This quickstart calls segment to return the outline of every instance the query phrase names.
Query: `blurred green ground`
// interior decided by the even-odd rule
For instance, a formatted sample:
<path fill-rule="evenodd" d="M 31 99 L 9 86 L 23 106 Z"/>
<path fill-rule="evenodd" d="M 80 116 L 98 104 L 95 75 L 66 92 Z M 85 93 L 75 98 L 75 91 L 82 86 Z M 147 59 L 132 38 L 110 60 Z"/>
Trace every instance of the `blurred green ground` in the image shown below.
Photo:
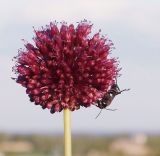
<path fill-rule="evenodd" d="M 142 134 L 138 134 L 140 135 L 126 135 L 98 136 L 78 135 L 74 135 L 72 136 L 73 140 L 72 139 L 73 151 L 73 156 L 160 156 L 160 135 L 155 136 L 150 136 Z M 63 136 L 41 135 L 16 135 L 0 134 L 0 156 L 63 156 Z"/>

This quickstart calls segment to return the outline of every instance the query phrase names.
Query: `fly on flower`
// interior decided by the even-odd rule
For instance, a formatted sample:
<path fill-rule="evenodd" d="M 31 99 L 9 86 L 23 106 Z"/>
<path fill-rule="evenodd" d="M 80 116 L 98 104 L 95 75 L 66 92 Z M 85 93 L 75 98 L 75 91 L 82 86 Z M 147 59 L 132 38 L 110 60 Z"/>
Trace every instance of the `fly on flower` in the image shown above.
<path fill-rule="evenodd" d="M 99 116 L 103 108 L 104 109 L 110 110 L 113 111 L 117 109 L 108 109 L 107 107 L 111 104 L 115 97 L 125 91 L 129 91 L 131 89 L 126 89 L 120 90 L 120 89 L 117 83 L 117 79 L 116 78 L 115 82 L 106 93 L 104 97 L 102 99 L 98 100 L 97 99 L 96 106 L 99 107 L 101 109 L 100 113 L 95 117 L 97 118 Z"/>
<path fill-rule="evenodd" d="M 110 87 L 114 85 L 114 80 L 117 76 L 119 71 L 118 64 L 116 59 L 109 56 L 110 52 L 113 47 L 113 43 L 106 37 L 102 36 L 99 32 L 92 36 L 91 37 L 91 32 L 93 25 L 85 20 L 78 23 L 76 27 L 72 24 L 52 22 L 44 28 L 44 27 L 40 30 L 34 30 L 35 35 L 33 40 L 34 44 L 29 43 L 25 43 L 25 50 L 19 50 L 19 54 L 16 58 L 16 63 L 13 69 L 17 76 L 15 79 L 17 83 L 21 84 L 26 90 L 31 102 L 33 102 L 37 105 L 41 105 L 43 109 L 47 108 L 50 109 L 51 113 L 57 112 L 61 112 L 64 108 L 68 108 L 72 111 L 76 110 L 80 108 L 80 106 L 87 107 L 94 105 L 97 100 L 103 98 L 106 94 Z"/>

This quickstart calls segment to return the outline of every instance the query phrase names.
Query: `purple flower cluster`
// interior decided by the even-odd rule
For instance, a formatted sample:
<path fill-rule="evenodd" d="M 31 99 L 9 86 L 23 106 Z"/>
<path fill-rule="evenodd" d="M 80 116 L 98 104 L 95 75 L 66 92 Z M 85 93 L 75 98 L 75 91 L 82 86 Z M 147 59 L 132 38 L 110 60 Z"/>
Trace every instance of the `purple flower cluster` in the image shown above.
<path fill-rule="evenodd" d="M 61 23 L 60 29 L 56 22 L 49 25 L 44 28 L 40 30 L 35 31 L 35 35 L 34 39 L 35 45 L 28 43 L 25 44 L 25 50 L 21 50 L 16 58 L 16 65 L 14 66 L 14 70 L 17 74 L 16 82 L 20 84 L 26 88 L 26 92 L 29 96 L 31 101 L 37 105 L 41 105 L 43 108 L 47 108 L 51 110 L 51 113 L 58 112 L 62 111 L 64 108 L 68 108 L 72 111 L 76 110 L 80 108 L 80 106 L 88 107 L 95 104 L 97 100 L 103 97 L 108 90 L 110 86 L 114 83 L 114 79 L 118 73 L 118 69 L 116 59 L 112 58 L 108 58 L 110 50 L 113 45 L 107 38 L 101 37 L 99 33 L 97 33 L 91 37 L 88 36 L 91 32 L 92 25 L 86 21 L 81 21 L 75 29 L 73 24 L 68 25 L 65 23 Z"/>

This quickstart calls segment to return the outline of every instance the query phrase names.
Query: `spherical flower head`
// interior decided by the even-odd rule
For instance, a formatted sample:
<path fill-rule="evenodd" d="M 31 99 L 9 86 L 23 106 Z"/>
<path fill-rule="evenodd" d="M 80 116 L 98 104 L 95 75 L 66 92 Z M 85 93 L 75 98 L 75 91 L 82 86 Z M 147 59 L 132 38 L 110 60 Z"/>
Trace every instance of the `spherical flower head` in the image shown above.
<path fill-rule="evenodd" d="M 47 108 L 50 109 L 51 113 L 58 112 L 62 111 L 64 108 L 68 108 L 72 111 L 76 110 L 80 108 L 80 106 L 88 107 L 95 104 L 97 100 L 103 98 L 103 97 L 113 83 L 119 71 L 117 62 L 115 58 L 109 58 L 109 54 L 114 44 L 106 38 L 100 35 L 100 31 L 91 37 L 89 34 L 91 33 L 92 25 L 91 23 L 86 21 L 81 21 L 75 29 L 73 24 L 68 25 L 64 22 L 60 24 L 60 28 L 56 22 L 51 23 L 44 28 L 40 30 L 34 30 L 35 34 L 34 39 L 33 37 L 34 44 L 26 42 L 24 50 L 20 49 L 17 57 L 15 57 L 16 63 L 13 69 L 17 75 L 16 82 L 20 84 L 26 88 L 26 92 L 29 97 L 31 102 L 33 102 L 37 105 L 41 105 L 43 109 Z"/>

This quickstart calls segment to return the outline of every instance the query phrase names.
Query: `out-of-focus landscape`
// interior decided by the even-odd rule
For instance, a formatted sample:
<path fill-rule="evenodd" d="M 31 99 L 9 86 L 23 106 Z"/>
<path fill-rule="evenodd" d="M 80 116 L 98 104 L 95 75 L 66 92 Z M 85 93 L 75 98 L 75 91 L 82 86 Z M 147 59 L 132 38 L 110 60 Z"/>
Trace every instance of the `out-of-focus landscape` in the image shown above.
<path fill-rule="evenodd" d="M 160 135 L 151 135 L 153 136 L 142 134 L 134 134 L 130 135 L 105 135 L 101 136 L 97 135 L 92 136 L 92 135 L 72 135 L 73 141 L 73 155 L 76 156 L 132 156 L 160 156 Z M 29 134 L 25 135 L 5 134 L 0 134 L 0 156 L 63 156 L 63 135 L 55 135 L 57 136 L 49 135 L 42 135 Z"/>

